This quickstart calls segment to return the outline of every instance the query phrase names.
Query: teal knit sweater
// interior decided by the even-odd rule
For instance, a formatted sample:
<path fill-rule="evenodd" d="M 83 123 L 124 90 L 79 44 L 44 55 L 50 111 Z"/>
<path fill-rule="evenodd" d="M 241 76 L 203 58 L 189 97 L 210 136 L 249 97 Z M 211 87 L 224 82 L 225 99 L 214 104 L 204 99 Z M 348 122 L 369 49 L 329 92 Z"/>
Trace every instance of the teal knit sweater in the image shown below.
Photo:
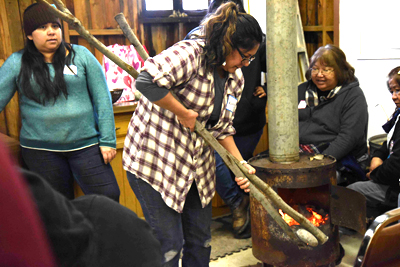
<path fill-rule="evenodd" d="M 106 84 L 104 72 L 95 57 L 84 46 L 72 45 L 75 53 L 72 64 L 73 74 L 68 68 L 64 68 L 64 76 L 67 86 L 68 98 L 61 94 L 55 103 L 48 103 L 44 106 L 26 97 L 21 90 L 17 81 L 21 66 L 22 51 L 14 53 L 8 58 L 0 69 L 0 110 L 3 110 L 17 90 L 19 93 L 20 107 L 22 122 L 20 137 L 21 146 L 29 148 L 56 151 L 68 151 L 81 149 L 96 144 L 106 147 L 116 148 L 116 140 L 114 119 L 110 93 Z M 49 62 L 50 77 L 54 77 L 54 67 Z M 36 83 L 31 85 L 34 91 L 40 91 Z"/>

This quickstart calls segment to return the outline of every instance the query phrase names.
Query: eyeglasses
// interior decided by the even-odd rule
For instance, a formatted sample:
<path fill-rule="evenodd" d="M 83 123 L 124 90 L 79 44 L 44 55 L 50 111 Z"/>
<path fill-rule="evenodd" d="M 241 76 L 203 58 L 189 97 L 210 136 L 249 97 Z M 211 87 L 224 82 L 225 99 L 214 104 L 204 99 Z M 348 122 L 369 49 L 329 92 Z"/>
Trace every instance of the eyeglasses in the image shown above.
<path fill-rule="evenodd" d="M 334 69 L 325 69 L 311 68 L 311 74 L 316 75 L 317 75 L 320 71 L 322 75 L 328 75 L 334 72 Z"/>
<path fill-rule="evenodd" d="M 247 57 L 237 48 L 238 53 L 239 53 L 242 58 L 241 64 L 242 62 L 242 64 L 246 64 L 246 63 L 250 65 L 251 62 L 255 59 L 255 55 L 253 55 L 249 57 Z"/>

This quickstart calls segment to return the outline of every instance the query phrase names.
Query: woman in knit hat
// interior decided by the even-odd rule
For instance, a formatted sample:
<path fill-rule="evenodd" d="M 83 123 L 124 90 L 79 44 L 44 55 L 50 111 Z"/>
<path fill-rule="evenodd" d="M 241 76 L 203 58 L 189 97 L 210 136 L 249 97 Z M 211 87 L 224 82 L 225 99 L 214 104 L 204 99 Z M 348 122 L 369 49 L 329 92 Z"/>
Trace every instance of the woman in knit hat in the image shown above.
<path fill-rule="evenodd" d="M 59 19 L 51 13 L 47 5 L 35 3 L 29 6 L 24 13 L 24 30 L 27 37 L 25 48 L 18 52 L 14 53 L 8 58 L 0 69 L 0 111 L 4 109 L 17 90 L 19 96 L 22 124 L 20 135 L 20 142 L 22 149 L 22 156 L 28 168 L 46 178 L 53 187 L 70 199 L 74 198 L 73 181 L 76 180 L 85 194 L 103 194 L 119 202 L 120 191 L 112 169 L 109 163 L 116 156 L 116 141 L 115 128 L 111 98 L 101 66 L 94 56 L 84 47 L 65 43 L 62 38 L 61 23 Z"/>

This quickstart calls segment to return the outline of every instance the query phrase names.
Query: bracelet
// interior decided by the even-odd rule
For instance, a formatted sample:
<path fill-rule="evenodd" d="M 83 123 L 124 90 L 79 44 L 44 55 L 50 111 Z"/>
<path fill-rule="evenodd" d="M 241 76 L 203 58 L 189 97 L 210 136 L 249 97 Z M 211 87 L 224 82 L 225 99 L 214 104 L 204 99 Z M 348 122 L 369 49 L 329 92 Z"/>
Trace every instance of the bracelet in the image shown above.
<path fill-rule="evenodd" d="M 243 160 L 239 162 L 241 163 L 239 164 L 247 164 L 249 163 L 245 160 Z"/>

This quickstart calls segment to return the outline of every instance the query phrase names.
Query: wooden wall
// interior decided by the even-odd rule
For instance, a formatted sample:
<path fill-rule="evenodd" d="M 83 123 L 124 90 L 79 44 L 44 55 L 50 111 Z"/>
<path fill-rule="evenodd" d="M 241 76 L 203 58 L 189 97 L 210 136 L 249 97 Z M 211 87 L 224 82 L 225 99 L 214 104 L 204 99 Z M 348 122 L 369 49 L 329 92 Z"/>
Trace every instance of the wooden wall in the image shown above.
<path fill-rule="evenodd" d="M 129 45 L 129 43 L 122 33 L 117 22 L 116 22 L 114 18 L 116 14 L 123 13 L 127 21 L 140 41 L 143 41 L 142 27 L 138 21 L 138 17 L 141 7 L 141 0 L 64 0 L 67 8 L 81 21 L 84 27 L 106 46 L 116 44 Z M 93 47 L 84 39 L 77 34 L 76 31 L 69 29 L 67 24 L 64 23 L 64 36 L 66 41 L 72 43 L 81 45 L 87 47 L 96 57 L 101 64 L 103 55 L 98 50 Z"/>
<path fill-rule="evenodd" d="M 15 1 L 0 0 L 0 67 L 8 57 L 14 52 L 18 51 L 24 47 L 24 36 L 22 30 L 22 15 L 24 9 L 35 1 L 31 0 L 13 0 Z M 16 94 L 6 107 L 3 112 L 0 113 L 0 132 L 8 135 L 15 139 L 19 139 L 19 132 L 21 124 L 20 121 L 18 99 L 18 95 Z"/>
<path fill-rule="evenodd" d="M 302 22 L 308 57 L 310 58 L 318 48 L 327 44 L 334 44 L 339 45 L 339 0 L 299 0 L 299 6 Z"/>
<path fill-rule="evenodd" d="M 162 20 L 141 19 L 144 31 L 143 41 L 142 44 L 144 44 L 148 50 L 150 56 L 154 56 L 179 41 L 184 39 L 185 37 L 191 30 L 199 25 L 200 19 L 193 19 L 193 20 L 182 18 L 166 18 Z"/>
<path fill-rule="evenodd" d="M 193 20 L 182 18 L 146 19 L 140 17 L 142 6 L 142 0 L 79 0 L 64 0 L 67 7 L 97 39 L 107 46 L 115 43 L 128 45 L 130 44 L 119 29 L 119 26 L 113 17 L 119 13 L 123 13 L 126 19 L 141 43 L 145 46 L 151 56 L 158 54 L 178 41 L 183 39 L 189 31 L 198 25 L 199 20 Z M 65 28 L 64 34 L 66 41 L 87 47 L 96 57 L 102 63 L 102 54 L 96 49 L 89 44 L 73 30 L 67 29 L 68 25 L 64 24 Z"/>

